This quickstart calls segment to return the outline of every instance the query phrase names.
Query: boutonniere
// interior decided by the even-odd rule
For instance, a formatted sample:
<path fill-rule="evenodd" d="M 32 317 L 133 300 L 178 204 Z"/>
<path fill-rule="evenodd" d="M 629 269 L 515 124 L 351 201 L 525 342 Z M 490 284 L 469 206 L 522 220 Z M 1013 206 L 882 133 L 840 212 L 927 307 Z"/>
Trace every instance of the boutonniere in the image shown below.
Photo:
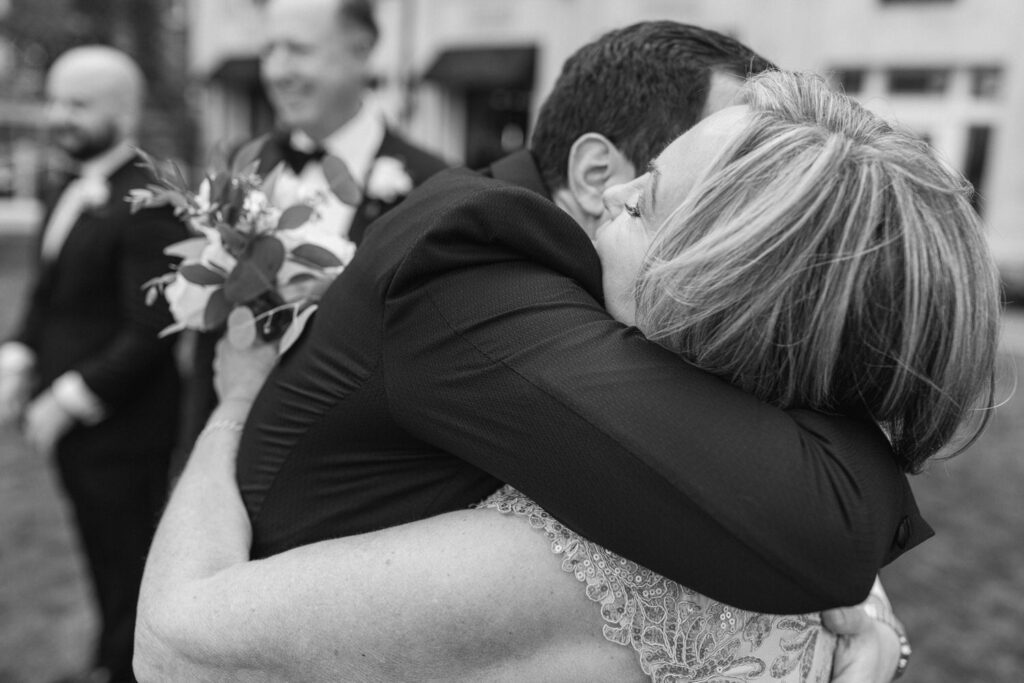
<path fill-rule="evenodd" d="M 90 211 L 102 206 L 106 204 L 110 198 L 110 191 L 109 184 L 106 179 L 100 176 L 90 176 L 86 175 L 77 180 L 77 191 L 82 202 L 83 210 Z"/>
<path fill-rule="evenodd" d="M 369 174 L 366 185 L 366 193 L 369 198 L 378 200 L 387 204 L 393 203 L 408 194 L 413 189 L 413 182 L 403 162 L 395 157 L 387 156 L 381 156 L 376 159 Z"/>

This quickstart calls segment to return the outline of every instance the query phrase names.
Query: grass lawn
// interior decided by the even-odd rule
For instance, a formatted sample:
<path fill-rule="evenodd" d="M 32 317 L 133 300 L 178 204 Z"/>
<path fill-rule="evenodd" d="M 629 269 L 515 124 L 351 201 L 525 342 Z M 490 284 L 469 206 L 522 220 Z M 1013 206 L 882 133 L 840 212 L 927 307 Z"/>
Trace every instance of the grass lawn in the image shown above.
<path fill-rule="evenodd" d="M 1024 482 L 1024 399 L 1017 396 L 998 411 L 986 435 L 967 453 L 911 480 L 922 509 L 938 535 L 883 571 L 884 581 L 916 650 L 905 681 L 912 683 L 1009 683 L 1024 680 Z M 13 435 L 0 433 L 0 683 L 43 683 L 58 674 L 84 665 L 95 623 L 89 609 L 83 566 L 75 548 L 68 514 L 48 465 L 27 452 Z M 17 315 L 25 285 L 26 241 L 0 237 L 0 337 L 9 330 Z M 1008 365 L 1024 358 L 1022 353 L 1005 357 Z M 1019 347 L 1024 349 L 1024 328 L 1021 324 Z"/>

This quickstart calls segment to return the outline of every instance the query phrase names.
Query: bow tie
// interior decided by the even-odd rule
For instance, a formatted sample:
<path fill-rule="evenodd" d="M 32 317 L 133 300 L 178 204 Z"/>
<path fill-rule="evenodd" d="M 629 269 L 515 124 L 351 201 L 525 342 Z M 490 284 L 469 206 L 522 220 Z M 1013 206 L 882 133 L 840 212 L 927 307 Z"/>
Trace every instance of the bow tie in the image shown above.
<path fill-rule="evenodd" d="M 327 154 L 322 146 L 317 145 L 311 150 L 302 150 L 297 148 L 292 144 L 290 135 L 282 135 L 278 142 L 280 147 L 282 158 L 291 168 L 295 174 L 299 174 L 308 162 L 321 160 Z"/>

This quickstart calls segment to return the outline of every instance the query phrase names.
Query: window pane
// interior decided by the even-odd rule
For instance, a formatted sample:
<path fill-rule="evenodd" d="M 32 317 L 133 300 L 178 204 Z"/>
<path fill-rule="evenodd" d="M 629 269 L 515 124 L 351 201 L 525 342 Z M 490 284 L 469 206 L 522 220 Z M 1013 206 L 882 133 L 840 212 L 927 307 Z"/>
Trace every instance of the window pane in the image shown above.
<path fill-rule="evenodd" d="M 881 0 L 881 4 L 906 4 L 947 3 L 951 3 L 956 0 Z"/>
<path fill-rule="evenodd" d="M 985 99 L 994 99 L 999 97 L 1001 91 L 1003 78 L 1003 70 L 999 67 L 980 67 L 971 70 L 971 92 L 974 97 Z"/>
<path fill-rule="evenodd" d="M 835 84 L 838 89 L 847 94 L 856 94 L 862 91 L 865 74 L 865 69 L 835 69 L 833 72 L 833 79 Z"/>
<path fill-rule="evenodd" d="M 894 94 L 942 94 L 946 89 L 949 78 L 949 69 L 908 68 L 906 69 L 892 69 L 888 75 L 888 90 Z"/>
<path fill-rule="evenodd" d="M 971 126 L 968 131 L 967 146 L 964 165 L 964 177 L 973 185 L 974 191 L 971 196 L 971 203 L 980 214 L 983 208 L 985 169 L 987 161 L 990 141 L 992 130 L 990 126 L 981 125 L 979 126 Z"/>

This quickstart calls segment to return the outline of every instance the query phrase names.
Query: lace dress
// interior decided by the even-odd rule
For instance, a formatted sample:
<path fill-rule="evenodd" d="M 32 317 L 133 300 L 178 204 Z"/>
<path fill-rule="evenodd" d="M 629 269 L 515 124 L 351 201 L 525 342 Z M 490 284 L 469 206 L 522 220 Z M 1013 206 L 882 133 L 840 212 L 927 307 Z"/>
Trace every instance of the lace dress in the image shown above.
<path fill-rule="evenodd" d="M 819 615 L 770 615 L 739 610 L 713 600 L 642 567 L 582 537 L 555 520 L 536 503 L 508 485 L 482 502 L 479 506 L 522 517 L 547 536 L 553 554 L 562 556 L 562 568 L 584 584 L 586 597 L 600 605 L 604 635 L 609 641 L 635 649 L 642 671 L 658 683 L 708 682 L 713 683 L 759 681 L 828 682 L 836 638 L 821 626 Z"/>

